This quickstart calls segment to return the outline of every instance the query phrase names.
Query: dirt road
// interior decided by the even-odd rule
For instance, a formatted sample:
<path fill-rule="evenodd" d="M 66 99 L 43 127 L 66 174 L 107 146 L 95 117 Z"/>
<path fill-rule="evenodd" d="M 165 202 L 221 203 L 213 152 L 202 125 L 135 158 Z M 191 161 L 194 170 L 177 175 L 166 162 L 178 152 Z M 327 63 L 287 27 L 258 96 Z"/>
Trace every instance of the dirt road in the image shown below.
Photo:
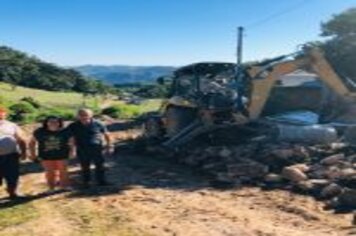
<path fill-rule="evenodd" d="M 284 236 L 349 235 L 353 233 L 350 214 L 335 214 L 322 210 L 322 204 L 308 197 L 297 195 L 282 191 L 263 191 L 257 188 L 229 189 L 219 189 L 212 187 L 207 178 L 192 170 L 173 162 L 159 157 L 141 156 L 134 156 L 122 153 L 110 160 L 108 168 L 109 178 L 116 184 L 112 187 L 100 188 L 93 187 L 87 191 L 78 189 L 72 192 L 50 195 L 42 194 L 45 189 L 44 180 L 39 168 L 32 164 L 27 164 L 23 167 L 22 192 L 34 196 L 26 202 L 17 204 L 10 203 L 5 200 L 0 200 L 0 235 L 72 236 L 92 235 L 139 236 L 153 235 L 162 236 L 174 235 L 181 236 L 196 236 L 277 235 Z M 77 179 L 77 167 L 73 166 L 71 170 L 73 179 Z"/>

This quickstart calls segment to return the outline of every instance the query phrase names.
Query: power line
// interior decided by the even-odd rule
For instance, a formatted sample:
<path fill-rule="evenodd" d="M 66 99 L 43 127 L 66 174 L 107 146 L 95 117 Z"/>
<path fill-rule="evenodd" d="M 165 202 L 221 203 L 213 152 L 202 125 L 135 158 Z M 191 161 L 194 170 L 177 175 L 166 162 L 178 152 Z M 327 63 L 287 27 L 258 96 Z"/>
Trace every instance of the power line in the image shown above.
<path fill-rule="evenodd" d="M 312 2 L 310 1 L 312 0 L 303 0 L 299 2 L 298 3 L 281 10 L 270 15 L 255 22 L 251 24 L 246 26 L 246 28 L 251 29 L 253 29 L 263 25 L 279 17 L 287 14 L 300 8 L 308 3 Z"/>

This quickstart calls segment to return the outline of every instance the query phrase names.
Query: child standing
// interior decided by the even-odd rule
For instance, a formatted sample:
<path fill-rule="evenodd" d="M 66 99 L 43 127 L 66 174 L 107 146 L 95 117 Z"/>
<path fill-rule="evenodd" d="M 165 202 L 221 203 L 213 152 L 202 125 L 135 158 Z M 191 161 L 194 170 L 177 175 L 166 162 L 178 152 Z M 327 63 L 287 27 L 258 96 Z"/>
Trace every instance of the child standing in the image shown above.
<path fill-rule="evenodd" d="M 33 132 L 33 136 L 30 142 L 30 149 L 31 159 L 34 160 L 39 159 L 42 165 L 45 170 L 45 174 L 49 190 L 52 191 L 54 190 L 57 182 L 59 182 L 61 188 L 65 189 L 69 189 L 69 182 L 67 166 L 67 160 L 69 156 L 71 149 L 71 145 L 69 144 L 70 136 L 68 132 L 63 128 L 63 120 L 59 117 L 53 116 L 49 116 L 44 120 L 42 127 Z"/>

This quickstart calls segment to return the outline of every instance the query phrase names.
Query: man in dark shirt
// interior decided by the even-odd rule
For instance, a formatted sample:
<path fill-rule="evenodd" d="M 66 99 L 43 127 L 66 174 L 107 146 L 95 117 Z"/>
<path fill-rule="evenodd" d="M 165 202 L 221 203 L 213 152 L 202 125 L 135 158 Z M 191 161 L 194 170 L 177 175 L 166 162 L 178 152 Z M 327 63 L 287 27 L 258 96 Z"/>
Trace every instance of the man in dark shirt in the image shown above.
<path fill-rule="evenodd" d="M 69 125 L 68 129 L 74 138 L 75 143 L 77 150 L 77 156 L 80 162 L 82 170 L 83 183 L 86 188 L 88 186 L 91 179 L 90 166 L 93 162 L 95 166 L 95 174 L 97 183 L 102 186 L 109 185 L 105 178 L 104 167 L 104 161 L 103 152 L 105 148 L 108 153 L 112 153 L 113 149 L 111 145 L 111 139 L 109 134 L 105 126 L 101 123 L 93 118 L 93 112 L 89 109 L 80 109 L 78 112 L 78 120 Z M 105 140 L 106 149 L 104 145 L 104 140 Z"/>

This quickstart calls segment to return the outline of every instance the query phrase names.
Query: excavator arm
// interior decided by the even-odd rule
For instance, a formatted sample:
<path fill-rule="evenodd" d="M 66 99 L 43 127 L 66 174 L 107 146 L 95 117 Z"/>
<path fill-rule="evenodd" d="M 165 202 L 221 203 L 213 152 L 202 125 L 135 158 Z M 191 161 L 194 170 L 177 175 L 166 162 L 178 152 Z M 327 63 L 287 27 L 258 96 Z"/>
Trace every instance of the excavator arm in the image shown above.
<path fill-rule="evenodd" d="M 338 95 L 342 97 L 350 95 L 351 93 L 342 80 L 336 73 L 320 51 L 317 49 L 310 49 L 306 52 L 293 60 L 285 61 L 271 66 L 267 70 L 257 66 L 249 68 L 248 72 L 252 80 L 252 86 L 248 108 L 250 119 L 254 120 L 259 118 L 275 84 L 283 75 L 288 74 L 300 69 L 303 69 L 317 74 L 319 79 L 325 83 L 328 87 Z M 264 69 L 268 73 L 263 79 L 258 79 Z"/>

